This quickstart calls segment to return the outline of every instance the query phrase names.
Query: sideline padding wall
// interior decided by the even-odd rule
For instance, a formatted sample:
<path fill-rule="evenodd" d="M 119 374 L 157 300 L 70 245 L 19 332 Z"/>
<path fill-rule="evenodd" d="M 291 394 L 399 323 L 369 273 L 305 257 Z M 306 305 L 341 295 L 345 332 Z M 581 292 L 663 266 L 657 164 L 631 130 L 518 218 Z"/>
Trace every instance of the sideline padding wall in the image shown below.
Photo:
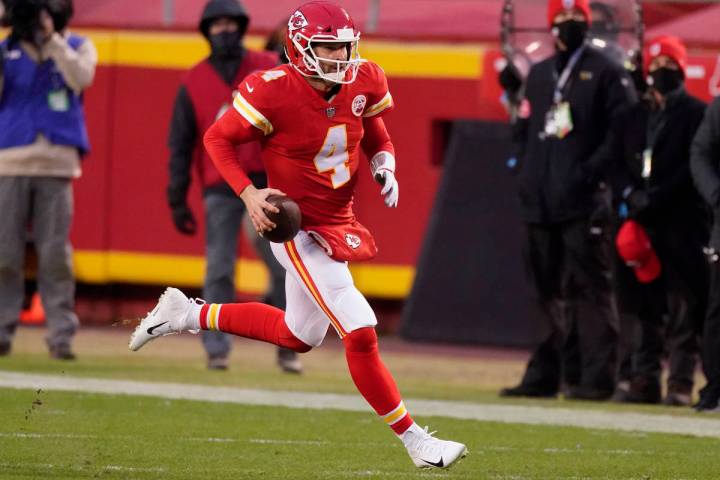
<path fill-rule="evenodd" d="M 475 121 L 454 122 L 445 158 L 444 171 L 417 267 L 415 282 L 403 312 L 402 335 L 409 339 L 522 346 L 530 344 L 538 338 L 540 322 L 535 320 L 530 307 L 530 296 L 524 274 L 521 250 L 523 231 L 514 181 L 505 165 L 510 152 L 510 132 L 508 126 L 500 123 Z"/>
<path fill-rule="evenodd" d="M 76 212 L 72 235 L 77 279 L 82 282 L 101 284 L 115 282 L 199 287 L 205 270 L 201 197 L 196 187 L 190 193 L 190 204 L 198 217 L 201 233 L 191 238 L 175 232 L 164 195 L 167 182 L 167 131 L 175 94 L 184 71 L 207 54 L 207 44 L 199 34 L 189 32 L 106 30 L 76 30 L 96 42 L 100 61 L 94 85 L 86 92 L 85 100 L 92 150 L 83 163 L 84 176 L 75 183 Z M 398 209 L 386 209 L 366 165 L 362 165 L 354 205 L 358 219 L 372 232 L 381 251 L 374 261 L 350 265 L 357 287 L 368 296 L 393 299 L 406 299 L 412 285 L 417 261 L 442 171 L 436 148 L 436 125 L 462 118 L 499 122 L 506 117 L 495 73 L 500 52 L 492 45 L 475 43 L 417 42 L 365 39 L 361 43 L 362 54 L 384 66 L 397 108 L 386 119 L 396 148 L 401 197 Z M 261 295 L 268 284 L 266 270 L 251 252 L 250 244 L 242 239 L 236 278 L 239 292 Z M 708 82 L 713 72 L 720 71 L 718 56 L 714 54 L 690 57 L 688 89 L 703 98 L 709 98 Z M 254 35 L 247 38 L 247 48 L 261 48 L 265 39 Z"/>

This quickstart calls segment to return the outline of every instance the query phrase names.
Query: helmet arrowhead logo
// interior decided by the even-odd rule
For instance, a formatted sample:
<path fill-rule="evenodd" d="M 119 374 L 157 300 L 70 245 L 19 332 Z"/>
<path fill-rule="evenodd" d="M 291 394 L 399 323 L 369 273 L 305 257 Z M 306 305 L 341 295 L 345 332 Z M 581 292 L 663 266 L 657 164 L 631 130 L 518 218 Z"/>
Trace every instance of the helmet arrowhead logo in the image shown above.
<path fill-rule="evenodd" d="M 290 18 L 288 24 L 288 30 L 294 30 L 301 29 L 309 24 L 302 12 L 298 10 Z"/>

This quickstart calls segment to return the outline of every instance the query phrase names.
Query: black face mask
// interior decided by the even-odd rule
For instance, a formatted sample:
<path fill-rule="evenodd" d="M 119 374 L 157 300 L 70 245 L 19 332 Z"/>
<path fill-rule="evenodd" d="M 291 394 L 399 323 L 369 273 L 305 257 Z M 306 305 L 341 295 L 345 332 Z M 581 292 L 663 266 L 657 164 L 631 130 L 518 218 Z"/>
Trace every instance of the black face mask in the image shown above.
<path fill-rule="evenodd" d="M 662 67 L 650 73 L 651 87 L 662 95 L 665 95 L 679 88 L 684 83 L 684 77 L 682 71 L 679 70 Z"/>
<path fill-rule="evenodd" d="M 35 26 L 27 26 L 19 27 L 13 30 L 13 34 L 19 39 L 30 43 L 34 45 L 39 48 L 43 45 L 44 41 L 44 34 L 39 25 Z"/>
<path fill-rule="evenodd" d="M 209 39 L 213 55 L 222 58 L 230 58 L 240 56 L 242 51 L 241 41 L 242 35 L 240 31 L 227 31 L 214 35 L 210 35 Z"/>
<path fill-rule="evenodd" d="M 567 48 L 567 52 L 572 52 L 578 49 L 584 42 L 588 31 L 588 25 L 586 21 L 569 20 L 563 22 L 554 24 L 553 29 L 557 31 L 556 36 Z"/>
<path fill-rule="evenodd" d="M 12 29 L 11 36 L 16 40 L 23 40 L 34 44 L 39 47 L 43 43 L 44 37 L 39 18 L 42 10 L 48 10 L 43 0 L 27 0 L 22 2 L 11 3 L 8 13 L 8 18 Z"/>

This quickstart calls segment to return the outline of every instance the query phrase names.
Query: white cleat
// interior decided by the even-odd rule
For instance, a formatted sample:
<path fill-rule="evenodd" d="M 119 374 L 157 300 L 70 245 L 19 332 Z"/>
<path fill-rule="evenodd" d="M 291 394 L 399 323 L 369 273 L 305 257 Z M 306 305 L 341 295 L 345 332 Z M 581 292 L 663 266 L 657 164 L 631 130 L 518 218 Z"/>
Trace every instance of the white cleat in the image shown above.
<path fill-rule="evenodd" d="M 460 443 L 438 439 L 432 436 L 434 432 L 428 433 L 428 428 L 422 429 L 415 424 L 402 435 L 403 442 L 414 464 L 419 468 L 448 468 L 467 455 L 467 450 L 466 446 Z"/>
<path fill-rule="evenodd" d="M 145 317 L 141 321 L 131 336 L 129 344 L 130 350 L 135 351 L 139 350 L 142 346 L 158 337 L 178 333 L 187 329 L 187 318 L 193 305 L 195 305 L 195 301 L 188 298 L 179 290 L 169 286 L 161 296 L 155 308 Z"/>

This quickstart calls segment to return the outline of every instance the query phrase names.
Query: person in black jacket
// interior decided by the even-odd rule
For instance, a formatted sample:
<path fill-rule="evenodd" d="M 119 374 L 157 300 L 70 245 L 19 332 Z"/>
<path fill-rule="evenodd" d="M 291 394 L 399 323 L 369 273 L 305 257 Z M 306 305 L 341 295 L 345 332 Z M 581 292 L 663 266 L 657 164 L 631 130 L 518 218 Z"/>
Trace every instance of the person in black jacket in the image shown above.
<path fill-rule="evenodd" d="M 651 277 L 642 274 L 639 263 L 631 259 L 635 268 L 619 264 L 617 268 L 617 290 L 621 312 L 638 319 L 641 333 L 638 349 L 633 354 L 631 379 L 621 379 L 613 399 L 622 402 L 658 403 L 661 399 L 661 357 L 665 349 L 665 332 L 670 354 L 670 363 L 667 394 L 662 402 L 668 405 L 690 406 L 696 360 L 699 349 L 698 338 L 705 313 L 708 284 L 708 271 L 702 251 L 708 236 L 708 220 L 702 200 L 695 190 L 690 173 L 690 145 L 704 114 L 706 105 L 685 91 L 684 82 L 687 59 L 686 49 L 677 37 L 662 36 L 648 42 L 644 58 L 649 88 L 645 100 L 625 110 L 613 124 L 610 136 L 613 147 L 611 155 L 617 163 L 613 173 L 613 194 L 620 209 L 620 219 L 629 218 L 641 225 L 646 232 L 659 260 L 660 269 Z"/>
<path fill-rule="evenodd" d="M 549 335 L 534 352 L 520 385 L 502 390 L 502 396 L 555 396 L 560 389 L 561 377 L 567 384 L 566 397 L 582 399 L 606 399 L 612 394 L 615 381 L 618 321 L 610 274 L 610 246 L 607 226 L 610 216 L 610 207 L 601 185 L 605 172 L 607 132 L 612 120 L 618 111 L 635 101 L 634 86 L 622 67 L 585 43 L 591 13 L 587 0 L 549 0 L 548 19 L 556 40 L 557 53 L 532 67 L 529 73 L 514 130 L 514 137 L 520 140 L 517 149 L 519 194 L 527 232 L 526 259 L 529 278 L 535 289 L 540 307 L 550 327 Z"/>
<path fill-rule="evenodd" d="M 691 170 L 696 187 L 713 213 L 714 221 L 706 254 L 710 267 L 710 283 L 708 305 L 702 337 L 702 354 L 703 368 L 707 383 L 701 392 L 701 398 L 696 407 L 698 411 L 720 413 L 720 96 L 709 106 L 693 141 L 691 152 Z"/>
<path fill-rule="evenodd" d="M 197 230 L 196 219 L 187 202 L 187 196 L 194 168 L 201 183 L 205 210 L 207 264 L 203 292 L 204 299 L 214 303 L 235 302 L 235 268 L 238 238 L 246 207 L 222 178 L 202 146 L 202 138 L 208 127 L 230 107 L 234 90 L 243 78 L 254 71 L 272 68 L 278 64 L 278 57 L 274 53 L 249 51 L 243 47 L 242 41 L 250 18 L 237 0 L 211 0 L 206 4 L 198 27 L 211 46 L 210 56 L 187 71 L 176 97 L 169 133 L 170 158 L 167 197 L 174 223 L 179 233 L 193 236 Z M 285 272 L 272 253 L 268 242 L 252 232 L 250 237 L 256 250 L 270 272 L 270 291 L 264 301 L 280 308 L 285 308 Z M 203 344 L 207 353 L 209 369 L 227 369 L 231 342 L 230 337 L 222 332 L 203 332 Z M 246 170 L 257 188 L 263 188 L 268 184 L 261 158 L 258 143 L 237 148 L 238 160 Z M 278 348 L 278 364 L 286 372 L 299 373 L 302 367 L 296 353 L 288 349 Z"/>

